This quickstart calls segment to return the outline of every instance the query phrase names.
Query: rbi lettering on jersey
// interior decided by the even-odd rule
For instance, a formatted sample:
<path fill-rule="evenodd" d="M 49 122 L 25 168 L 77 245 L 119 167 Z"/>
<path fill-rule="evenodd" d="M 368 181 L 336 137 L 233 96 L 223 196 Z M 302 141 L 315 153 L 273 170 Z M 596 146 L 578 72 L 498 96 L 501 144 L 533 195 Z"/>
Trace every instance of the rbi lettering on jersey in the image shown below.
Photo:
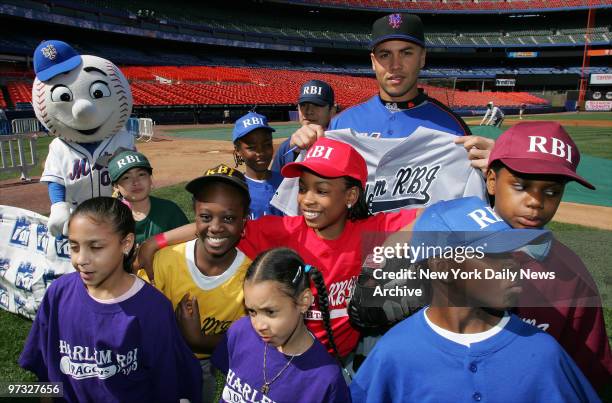
<path fill-rule="evenodd" d="M 434 180 L 436 179 L 441 168 L 441 165 L 422 165 L 420 166 L 407 166 L 399 168 L 393 175 L 380 176 L 376 178 L 374 184 L 367 183 L 365 191 L 368 208 L 374 213 L 384 211 L 390 211 L 399 209 L 408 206 L 426 206 L 431 200 L 432 196 L 429 190 Z"/>

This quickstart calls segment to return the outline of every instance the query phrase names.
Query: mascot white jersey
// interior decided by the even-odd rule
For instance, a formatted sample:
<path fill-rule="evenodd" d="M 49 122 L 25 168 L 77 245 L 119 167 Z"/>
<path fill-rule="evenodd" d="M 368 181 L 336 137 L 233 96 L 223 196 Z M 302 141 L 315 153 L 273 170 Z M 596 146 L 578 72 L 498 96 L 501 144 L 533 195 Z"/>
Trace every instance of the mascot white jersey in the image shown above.
<path fill-rule="evenodd" d="M 48 183 L 51 208 L 48 226 L 53 235 L 67 234 L 67 222 L 70 212 L 83 201 L 96 196 L 110 196 L 113 190 L 107 167 L 110 157 L 119 149 L 134 149 L 134 138 L 126 131 L 124 126 L 132 111 L 132 97 L 128 81 L 116 66 L 106 59 L 89 55 L 80 55 L 65 42 L 51 40 L 39 44 L 34 55 L 35 79 L 32 92 L 32 102 L 37 117 L 56 139 L 51 142 L 41 181 Z"/>

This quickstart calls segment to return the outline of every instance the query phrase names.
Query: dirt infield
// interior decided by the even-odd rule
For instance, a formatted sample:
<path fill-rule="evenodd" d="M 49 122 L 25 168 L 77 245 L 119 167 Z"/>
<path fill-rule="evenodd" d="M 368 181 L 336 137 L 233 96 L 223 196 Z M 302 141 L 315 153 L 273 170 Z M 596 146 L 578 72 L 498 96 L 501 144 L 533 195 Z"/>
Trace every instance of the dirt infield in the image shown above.
<path fill-rule="evenodd" d="M 154 169 L 154 187 L 163 187 L 189 180 L 201 174 L 204 169 L 222 163 L 233 165 L 232 145 L 229 141 L 184 139 L 177 139 L 161 135 L 151 142 L 137 144 L 138 149 L 149 158 Z M 48 215 L 49 207 L 46 185 L 35 181 L 29 184 L 22 184 L 14 180 L 0 182 L 0 204 L 16 206 Z M 563 202 L 555 216 L 555 221 L 594 227 L 608 230 L 612 230 L 612 208 Z M 277 146 L 283 139 L 275 139 L 274 142 Z"/>

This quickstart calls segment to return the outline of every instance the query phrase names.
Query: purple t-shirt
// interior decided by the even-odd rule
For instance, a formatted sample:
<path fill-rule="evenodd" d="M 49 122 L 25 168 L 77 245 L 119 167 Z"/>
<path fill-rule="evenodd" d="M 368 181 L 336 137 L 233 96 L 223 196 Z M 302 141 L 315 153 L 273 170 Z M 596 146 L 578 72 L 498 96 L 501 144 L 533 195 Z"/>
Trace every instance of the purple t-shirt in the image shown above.
<path fill-rule="evenodd" d="M 89 296 L 79 274 L 76 272 L 64 275 L 54 281 L 46 292 L 19 360 L 20 366 L 35 373 L 41 381 L 63 382 L 64 399 L 71 402 L 86 401 L 106 402 L 125 401 L 177 401 L 181 398 L 187 398 L 194 402 L 201 400 L 201 371 L 199 363 L 184 341 L 177 327 L 171 303 L 158 291 L 146 283 L 134 296 L 115 304 L 100 304 Z"/>
<path fill-rule="evenodd" d="M 272 384 L 267 395 L 263 395 L 260 390 L 264 383 L 263 376 L 263 367 L 264 343 L 254 330 L 248 317 L 244 317 L 235 322 L 228 330 L 226 334 L 215 350 L 211 358 L 212 364 L 222 372 L 227 374 L 221 400 L 227 402 L 259 402 L 263 403 L 276 402 L 350 402 L 350 395 L 339 366 L 319 341 L 315 339 L 313 344 L 306 352 L 294 358 L 292 362 Z M 269 346 L 267 350 L 266 375 L 268 381 L 274 378 L 285 366 L 290 358 L 278 351 L 275 347 Z"/>

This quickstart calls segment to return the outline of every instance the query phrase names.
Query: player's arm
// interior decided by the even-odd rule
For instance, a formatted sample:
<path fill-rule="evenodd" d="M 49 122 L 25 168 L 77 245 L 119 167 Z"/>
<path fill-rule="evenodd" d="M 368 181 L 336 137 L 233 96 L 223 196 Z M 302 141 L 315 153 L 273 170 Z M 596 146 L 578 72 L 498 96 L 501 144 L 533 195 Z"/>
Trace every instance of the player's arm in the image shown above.
<path fill-rule="evenodd" d="M 202 333 L 200 316 L 198 302 L 196 298 L 189 295 L 185 294 L 177 306 L 175 312 L 177 318 L 178 326 L 186 342 L 195 353 L 211 354 L 224 335 L 219 334 L 215 335 L 206 335 Z"/>
<path fill-rule="evenodd" d="M 480 170 L 486 174 L 488 163 L 488 159 L 492 149 L 494 148 L 495 141 L 481 136 L 458 136 L 453 140 L 457 144 L 462 144 L 468 153 L 468 158 L 471 162 L 471 166 Z"/>
<path fill-rule="evenodd" d="M 484 125 L 483 124 L 486 120 L 489 115 L 490 110 L 488 107 L 484 115 L 482 121 L 481 119 L 480 125 Z"/>
<path fill-rule="evenodd" d="M 490 116 L 487 122 L 486 123 L 487 126 L 492 124 L 492 123 L 496 116 L 496 112 L 495 109 L 494 111 L 495 107 L 491 112 Z"/>
<path fill-rule="evenodd" d="M 136 270 L 141 268 L 145 270 L 150 281 L 154 282 L 153 259 L 156 252 L 163 247 L 170 245 L 174 245 L 194 239 L 196 232 L 196 227 L 195 223 L 190 223 L 147 239 L 141 245 L 138 251 L 138 256 L 134 265 Z"/>

